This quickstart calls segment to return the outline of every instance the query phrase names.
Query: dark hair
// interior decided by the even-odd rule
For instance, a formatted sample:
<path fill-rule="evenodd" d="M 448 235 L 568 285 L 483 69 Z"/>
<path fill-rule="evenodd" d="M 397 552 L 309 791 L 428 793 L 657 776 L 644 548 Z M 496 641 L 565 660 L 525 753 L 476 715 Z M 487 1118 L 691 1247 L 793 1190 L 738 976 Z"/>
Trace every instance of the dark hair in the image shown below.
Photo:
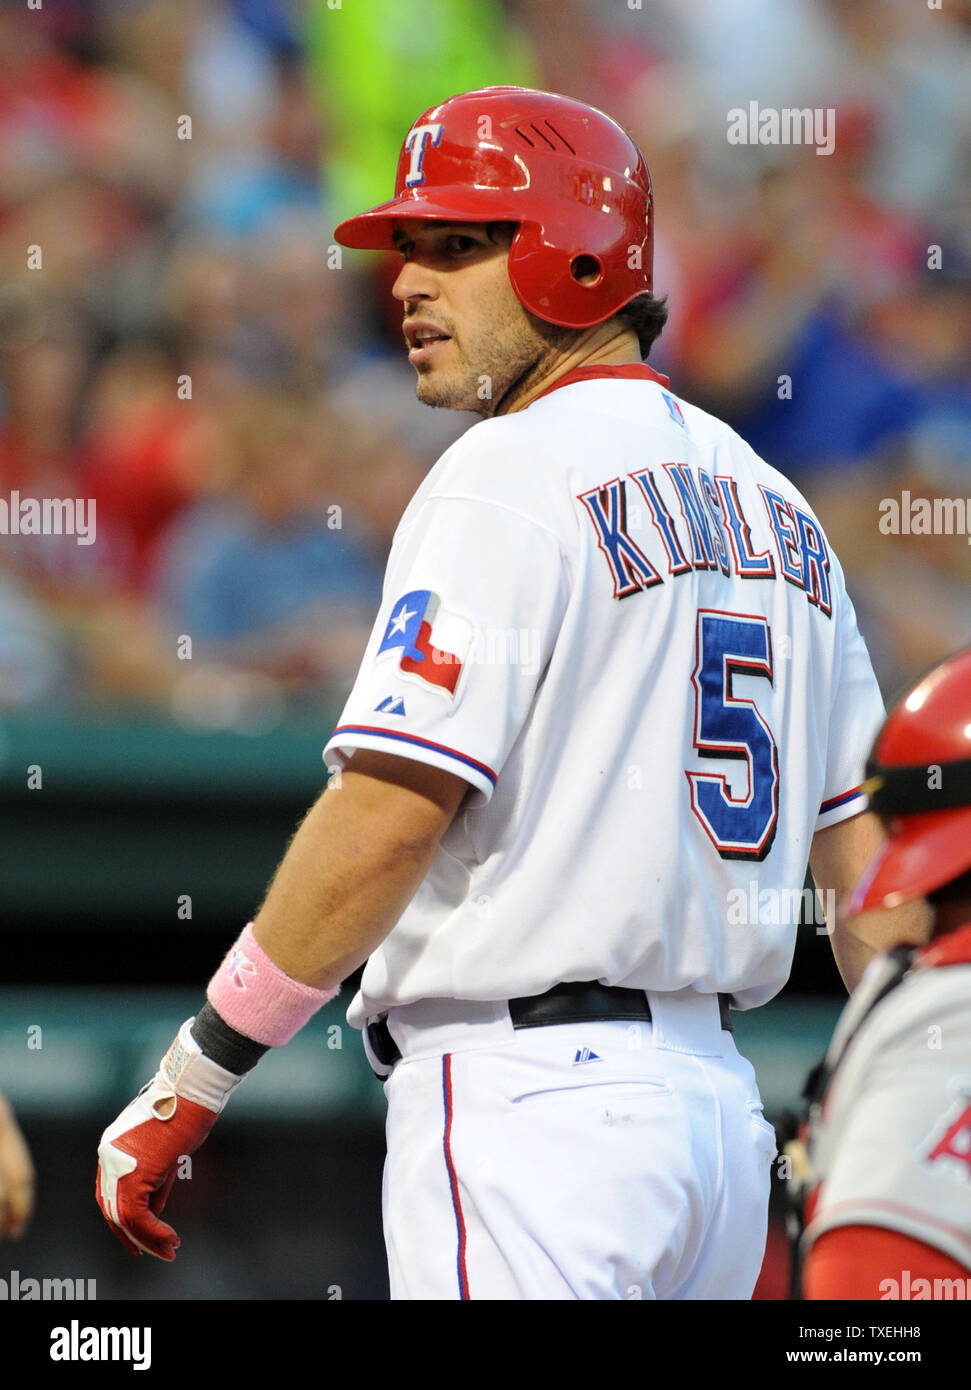
<path fill-rule="evenodd" d="M 668 318 L 667 297 L 659 300 L 649 293 L 639 295 L 618 312 L 616 316 L 624 326 L 634 332 L 638 339 L 642 361 L 647 358 L 652 346 L 663 330 Z"/>

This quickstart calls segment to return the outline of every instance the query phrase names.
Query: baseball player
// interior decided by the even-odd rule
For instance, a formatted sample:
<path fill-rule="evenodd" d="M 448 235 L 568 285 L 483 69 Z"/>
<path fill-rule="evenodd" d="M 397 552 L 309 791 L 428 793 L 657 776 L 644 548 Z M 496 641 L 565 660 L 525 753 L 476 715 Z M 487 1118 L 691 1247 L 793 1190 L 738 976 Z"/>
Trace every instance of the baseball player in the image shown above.
<path fill-rule="evenodd" d="M 730 1010 L 760 1006 L 784 985 L 798 924 L 782 910 L 741 921 L 737 902 L 790 902 L 810 860 L 821 885 L 848 888 L 881 841 L 877 819 L 864 811 L 859 760 L 884 712 L 839 564 L 806 500 L 723 424 L 681 399 L 643 359 L 665 318 L 652 293 L 653 192 L 644 159 L 625 131 L 603 114 L 567 97 L 502 86 L 459 95 L 423 113 L 404 138 L 393 199 L 336 229 L 343 245 L 401 252 L 396 295 L 419 401 L 482 416 L 435 464 L 402 516 L 391 549 L 380 610 L 356 681 L 324 754 L 336 775 L 299 830 L 258 914 L 216 972 L 198 1016 L 184 1024 L 156 1077 L 102 1137 L 97 1197 L 127 1246 L 172 1259 L 178 1238 L 159 1218 L 179 1155 L 198 1147 L 233 1089 L 268 1046 L 282 1046 L 364 960 L 363 981 L 348 1010 L 388 1097 L 384 1217 L 393 1298 L 748 1299 L 761 1266 L 773 1141 L 750 1064 L 735 1050 Z M 834 931 L 836 959 L 850 986 L 899 921 Z"/>
<path fill-rule="evenodd" d="M 912 688 L 892 712 L 879 735 L 867 769 L 871 808 L 890 821 L 889 840 L 865 872 L 846 909 L 849 914 L 925 896 L 934 908 L 934 938 L 920 949 L 900 948 L 873 959 L 839 1022 L 818 1080 L 810 1127 L 810 1161 L 819 1183 L 809 1202 L 804 1288 L 809 1299 L 918 1299 L 971 1297 L 971 941 L 971 647 L 939 665 Z"/>

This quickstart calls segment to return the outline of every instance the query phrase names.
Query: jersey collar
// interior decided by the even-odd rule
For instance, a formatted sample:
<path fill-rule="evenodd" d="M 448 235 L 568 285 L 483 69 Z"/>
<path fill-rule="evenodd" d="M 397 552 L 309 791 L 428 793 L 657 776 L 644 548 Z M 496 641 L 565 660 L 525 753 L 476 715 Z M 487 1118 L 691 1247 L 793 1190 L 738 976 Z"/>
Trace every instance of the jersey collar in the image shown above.
<path fill-rule="evenodd" d="M 642 380 L 656 383 L 668 389 L 670 385 L 669 379 L 644 363 L 637 364 L 580 366 L 569 371 L 555 381 L 535 398 L 537 400 L 557 389 L 581 381 L 612 378 L 628 380 Z"/>

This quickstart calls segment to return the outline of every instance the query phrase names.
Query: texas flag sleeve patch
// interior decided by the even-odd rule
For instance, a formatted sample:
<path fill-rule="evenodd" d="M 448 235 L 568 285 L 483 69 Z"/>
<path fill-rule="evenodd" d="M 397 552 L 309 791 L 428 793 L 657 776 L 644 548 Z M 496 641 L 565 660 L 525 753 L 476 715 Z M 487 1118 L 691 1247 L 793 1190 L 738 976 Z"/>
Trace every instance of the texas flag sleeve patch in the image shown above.
<path fill-rule="evenodd" d="M 430 590 L 411 590 L 395 603 L 375 657 L 376 664 L 390 657 L 394 659 L 401 674 L 421 682 L 453 700 L 472 645 L 474 630 L 470 621 L 444 607 L 438 595 Z"/>
<path fill-rule="evenodd" d="M 472 497 L 443 495 L 426 498 L 399 526 L 389 557 L 381 601 L 354 686 L 323 752 L 328 769 L 346 766 L 357 749 L 391 752 L 463 776 L 474 792 L 469 806 L 484 805 L 491 797 L 499 772 L 527 722 L 563 618 L 569 590 L 558 537 L 506 505 Z"/>

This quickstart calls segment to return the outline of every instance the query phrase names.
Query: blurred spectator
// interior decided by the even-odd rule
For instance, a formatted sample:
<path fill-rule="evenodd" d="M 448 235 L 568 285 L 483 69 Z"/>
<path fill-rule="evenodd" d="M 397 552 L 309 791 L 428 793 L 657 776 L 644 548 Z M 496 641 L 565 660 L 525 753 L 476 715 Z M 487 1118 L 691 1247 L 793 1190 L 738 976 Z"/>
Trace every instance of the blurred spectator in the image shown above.
<path fill-rule="evenodd" d="M 66 654 L 57 627 L 42 604 L 18 581 L 0 566 L 0 710 L 35 707 L 57 694 L 66 672 Z"/>
<path fill-rule="evenodd" d="M 121 345 L 102 360 L 89 391 L 89 422 L 80 461 L 79 485 L 82 495 L 95 498 L 102 544 L 111 554 L 117 588 L 143 590 L 160 533 L 206 483 L 198 467 L 207 439 L 198 440 L 204 425 L 190 403 L 177 399 L 175 363 L 158 343 L 132 341 Z"/>
<path fill-rule="evenodd" d="M 338 683 L 356 672 L 380 600 L 384 553 L 343 499 L 335 454 L 341 444 L 336 421 L 322 420 L 297 398 L 276 393 L 257 393 L 228 415 L 219 478 L 209 498 L 184 514 L 168 536 L 161 559 L 158 592 L 174 629 L 193 638 L 193 657 L 263 671 L 287 686 Z"/>
<path fill-rule="evenodd" d="M 53 495 L 73 485 L 76 469 L 76 447 L 89 345 L 81 318 L 52 298 L 32 295 L 11 286 L 0 303 L 0 388 L 3 412 L 0 427 L 0 489 Z"/>
<path fill-rule="evenodd" d="M 684 363 L 699 399 L 728 419 L 764 458 L 789 473 L 858 460 L 881 448 L 913 420 L 917 402 L 903 375 L 881 360 L 859 329 L 865 309 L 876 297 L 915 286 L 923 262 L 918 228 L 879 213 L 846 172 L 847 153 L 819 159 L 812 150 L 800 150 L 783 166 L 762 176 L 748 213 L 731 228 L 709 264 L 698 265 L 687 289 Z"/>
<path fill-rule="evenodd" d="M 875 116 L 875 144 L 866 178 L 868 189 L 886 205 L 924 214 L 930 207 L 953 205 L 952 230 L 966 211 L 971 123 L 971 60 L 967 40 L 971 24 L 971 10 L 965 0 L 935 8 L 911 5 L 907 0 L 857 0 L 851 5 L 826 0 L 825 8 L 840 27 L 847 62 L 852 66 L 854 90 L 864 91 Z"/>
<path fill-rule="evenodd" d="M 889 296 L 873 305 L 862 324 L 868 341 L 897 371 L 905 372 L 914 407 L 912 419 L 891 454 L 880 462 L 818 482 L 813 499 L 844 565 L 878 673 L 888 694 L 919 674 L 971 632 L 971 356 L 971 280 L 967 261 L 956 247 L 946 247 L 941 270 L 928 270 L 909 295 Z M 924 534 L 901 526 L 899 533 L 881 528 L 888 499 L 906 510 L 906 498 L 945 502 L 959 528 Z"/>
<path fill-rule="evenodd" d="M 0 418 L 0 492 L 6 507 L 18 511 L 21 500 L 81 499 L 78 442 L 81 426 L 82 395 L 90 347 L 86 326 L 76 313 L 51 297 L 30 294 L 12 285 L 0 309 L 0 385 L 3 412 Z M 70 603 L 76 596 L 97 590 L 103 583 L 104 550 L 94 544 L 79 545 L 74 534 L 17 534 L 11 525 L 9 532 L 0 536 L 0 563 L 32 586 L 49 602 Z"/>

